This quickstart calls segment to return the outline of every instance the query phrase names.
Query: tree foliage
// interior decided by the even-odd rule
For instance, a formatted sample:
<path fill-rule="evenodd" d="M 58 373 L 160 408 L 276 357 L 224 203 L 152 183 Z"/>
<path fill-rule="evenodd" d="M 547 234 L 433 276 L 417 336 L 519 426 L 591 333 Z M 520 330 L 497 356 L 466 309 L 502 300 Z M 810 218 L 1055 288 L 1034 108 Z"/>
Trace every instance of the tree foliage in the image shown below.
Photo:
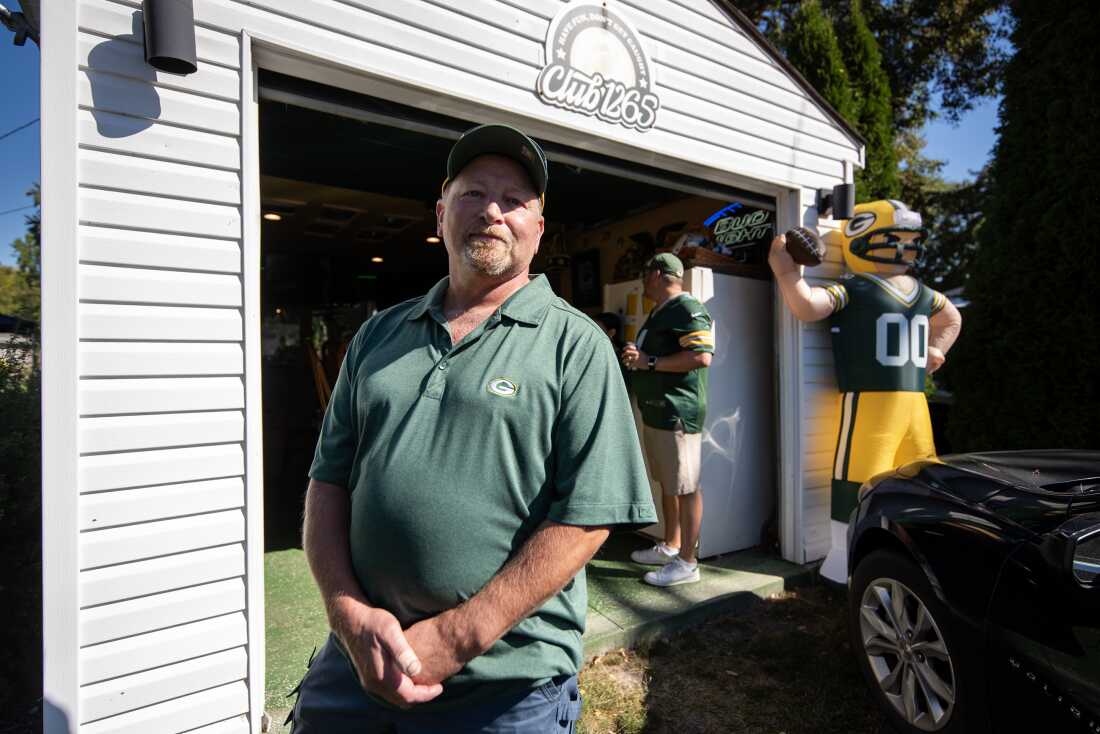
<path fill-rule="evenodd" d="M 851 87 L 838 40 L 832 23 L 825 14 L 819 0 L 803 0 L 780 35 L 782 47 L 788 59 L 843 118 L 849 121 L 855 121 L 858 112 L 851 93 Z"/>
<path fill-rule="evenodd" d="M 3 644 L 4 654 L 0 659 L 0 709 L 13 721 L 32 726 L 42 710 L 31 705 L 41 698 L 41 571 L 41 391 L 38 334 L 34 332 L 0 344 L 0 454 L 0 555 L 5 561 L 5 571 L 0 576 L 0 630 L 4 630 Z M 40 271 L 39 214 L 27 217 L 27 234 L 15 242 L 19 267 L 0 270 L 0 308 L 13 315 L 37 322 L 40 311 L 39 298 Z M 28 194 L 39 203 L 37 184 Z"/>
<path fill-rule="evenodd" d="M 1100 194 L 1095 173 L 1099 164 L 1093 137 L 1100 124 L 1098 106 L 1087 90 L 1097 89 L 1100 61 L 1092 35 L 1098 12 L 1095 3 L 1019 3 L 1012 4 L 1017 23 L 1012 37 L 1018 50 L 1006 69 L 998 139 L 990 172 L 990 193 L 966 292 L 970 302 L 961 339 L 952 354 L 956 400 L 949 431 L 953 445 L 963 449 L 1068 447 L 1095 448 L 1100 442 L 1100 384 L 1095 380 L 1100 359 L 1100 308 L 1095 285 L 1100 282 L 1100 253 L 1090 218 Z"/>
<path fill-rule="evenodd" d="M 923 256 L 915 267 L 917 278 L 943 292 L 966 284 L 971 264 L 977 250 L 977 241 L 984 219 L 983 210 L 989 187 L 988 170 L 979 171 L 975 180 L 961 183 L 946 183 L 941 174 L 943 162 L 923 156 L 924 140 L 913 132 L 903 132 L 898 137 L 896 148 L 901 164 L 898 171 L 900 199 L 921 213 L 928 232 Z"/>
<path fill-rule="evenodd" d="M 25 235 L 10 244 L 16 255 L 16 268 L 0 266 L 0 313 L 16 316 L 37 323 L 40 319 L 41 261 L 40 232 L 40 189 L 37 183 L 27 192 L 27 196 L 32 197 L 35 208 L 34 213 L 26 217 L 27 230 Z"/>
<path fill-rule="evenodd" d="M 866 140 L 864 168 L 855 176 L 857 201 L 898 197 L 897 162 L 894 149 L 894 131 L 889 80 L 883 66 L 878 44 L 863 15 L 861 0 L 848 0 L 847 6 L 837 17 L 836 28 L 850 85 L 850 92 L 855 117 L 851 120 Z"/>
<path fill-rule="evenodd" d="M 997 96 L 1009 50 L 1006 43 L 1008 22 L 1007 0 L 863 0 L 862 11 L 881 51 L 883 67 L 889 80 L 893 118 L 896 129 L 920 129 L 933 115 L 931 104 L 937 92 L 940 97 L 939 112 L 954 122 L 979 99 Z M 793 16 L 799 12 L 802 0 L 745 0 L 737 6 L 772 39 L 778 39 Z M 850 0 L 821 0 L 825 11 L 839 17 L 844 13 Z"/>

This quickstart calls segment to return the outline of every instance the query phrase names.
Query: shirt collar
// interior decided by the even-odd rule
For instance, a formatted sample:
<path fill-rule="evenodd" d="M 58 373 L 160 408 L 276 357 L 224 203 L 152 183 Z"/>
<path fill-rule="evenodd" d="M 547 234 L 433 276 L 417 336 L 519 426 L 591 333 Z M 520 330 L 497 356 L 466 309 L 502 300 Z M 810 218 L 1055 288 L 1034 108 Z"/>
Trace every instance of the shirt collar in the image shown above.
<path fill-rule="evenodd" d="M 687 291 L 681 291 L 681 292 L 671 297 L 665 301 L 660 304 L 656 306 L 651 310 L 650 315 L 653 315 L 666 306 L 679 299 L 684 296 L 688 295 Z"/>
<path fill-rule="evenodd" d="M 432 287 L 429 291 L 412 309 L 406 318 L 409 320 L 415 320 L 424 316 L 432 310 L 437 310 L 442 312 L 443 300 L 445 296 L 449 282 L 449 276 L 445 276 Z"/>
<path fill-rule="evenodd" d="M 499 309 L 501 315 L 517 322 L 535 326 L 539 324 L 555 295 L 545 276 L 540 274 L 510 296 Z M 413 320 L 420 318 L 432 311 L 442 312 L 443 302 L 449 283 L 449 276 L 442 279 L 413 307 L 407 318 Z"/>

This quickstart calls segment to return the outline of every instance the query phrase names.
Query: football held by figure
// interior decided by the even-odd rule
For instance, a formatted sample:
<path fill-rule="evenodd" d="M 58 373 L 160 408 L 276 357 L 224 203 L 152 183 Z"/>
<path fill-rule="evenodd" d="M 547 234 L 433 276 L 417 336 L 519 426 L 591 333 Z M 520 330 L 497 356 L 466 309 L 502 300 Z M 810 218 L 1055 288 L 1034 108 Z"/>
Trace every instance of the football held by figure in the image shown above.
<path fill-rule="evenodd" d="M 847 577 L 846 529 L 861 484 L 872 476 L 917 459 L 935 455 L 930 418 L 924 392 L 925 376 L 940 368 L 961 329 L 961 315 L 945 296 L 906 274 L 921 251 L 924 231 L 920 214 L 893 200 L 882 200 L 857 205 L 852 218 L 846 221 L 838 239 L 849 272 L 838 280 L 811 287 L 789 250 L 812 247 L 812 243 L 787 241 L 785 235 L 774 238 L 768 259 L 786 303 L 796 317 L 805 323 L 829 319 L 839 397 L 839 422 L 832 475 L 831 548 L 820 573 L 829 580 L 845 584 Z"/>

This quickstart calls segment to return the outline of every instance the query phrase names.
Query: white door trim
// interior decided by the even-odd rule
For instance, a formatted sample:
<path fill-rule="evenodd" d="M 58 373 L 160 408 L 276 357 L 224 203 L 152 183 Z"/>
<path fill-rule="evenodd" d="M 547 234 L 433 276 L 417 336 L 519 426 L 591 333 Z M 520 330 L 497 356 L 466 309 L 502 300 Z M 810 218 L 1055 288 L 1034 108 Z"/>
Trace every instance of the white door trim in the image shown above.
<path fill-rule="evenodd" d="M 779 290 L 774 285 L 776 387 L 778 400 L 777 445 L 776 455 L 778 463 L 776 474 L 779 485 L 779 521 L 781 553 L 784 559 L 797 563 L 804 563 L 804 539 L 802 476 L 802 373 L 801 366 L 802 344 L 802 326 L 786 305 Z M 777 201 L 776 232 L 783 232 L 800 224 L 801 204 L 800 190 L 790 190 L 779 196 Z"/>
<path fill-rule="evenodd" d="M 249 720 L 252 732 L 259 732 L 264 706 L 266 685 L 264 582 L 264 497 L 261 333 L 260 325 L 261 283 L 261 240 L 260 233 L 261 211 L 258 96 L 256 87 L 257 69 L 254 62 L 251 38 L 247 32 L 241 32 L 241 57 L 242 235 L 242 260 L 245 415 L 245 472 L 246 554 L 248 629 Z"/>
<path fill-rule="evenodd" d="M 78 299 L 77 106 L 78 57 L 77 2 L 46 2 L 41 7 L 41 91 L 42 261 L 41 294 L 42 374 L 42 488 L 43 714 L 45 734 L 67 734 L 80 724 L 78 652 L 80 647 L 79 618 L 80 614 L 78 489 L 79 471 L 78 417 Z"/>

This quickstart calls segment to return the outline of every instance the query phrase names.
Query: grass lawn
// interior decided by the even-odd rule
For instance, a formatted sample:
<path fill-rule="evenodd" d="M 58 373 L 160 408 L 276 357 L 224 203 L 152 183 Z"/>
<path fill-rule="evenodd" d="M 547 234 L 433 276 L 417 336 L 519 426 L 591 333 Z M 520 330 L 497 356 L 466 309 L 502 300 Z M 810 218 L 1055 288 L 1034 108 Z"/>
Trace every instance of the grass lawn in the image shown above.
<path fill-rule="evenodd" d="M 753 604 L 747 612 L 717 619 L 639 651 L 614 651 L 589 662 L 581 672 L 580 684 L 585 703 L 579 730 L 583 734 L 854 734 L 885 734 L 881 717 L 873 705 L 850 650 L 844 624 L 844 594 L 815 585 Z M 327 637 L 326 619 L 301 549 L 266 553 L 267 678 L 266 709 L 272 719 L 271 731 L 278 734 L 292 700 L 285 697 L 303 675 L 310 652 Z"/>
<path fill-rule="evenodd" d="M 746 613 L 720 618 L 653 645 L 646 651 L 614 651 L 590 661 L 581 672 L 580 685 L 585 702 L 580 733 L 593 734 L 888 734 L 882 717 L 875 708 L 849 648 L 844 623 L 844 593 L 814 586 L 759 601 Z"/>
<path fill-rule="evenodd" d="M 287 696 L 304 674 L 309 657 L 314 648 L 322 645 L 328 633 L 328 626 L 320 596 L 309 572 L 303 552 L 299 549 L 291 549 L 265 553 L 266 676 L 265 709 L 272 719 L 271 733 L 280 734 L 283 730 L 281 726 L 294 699 Z"/>

